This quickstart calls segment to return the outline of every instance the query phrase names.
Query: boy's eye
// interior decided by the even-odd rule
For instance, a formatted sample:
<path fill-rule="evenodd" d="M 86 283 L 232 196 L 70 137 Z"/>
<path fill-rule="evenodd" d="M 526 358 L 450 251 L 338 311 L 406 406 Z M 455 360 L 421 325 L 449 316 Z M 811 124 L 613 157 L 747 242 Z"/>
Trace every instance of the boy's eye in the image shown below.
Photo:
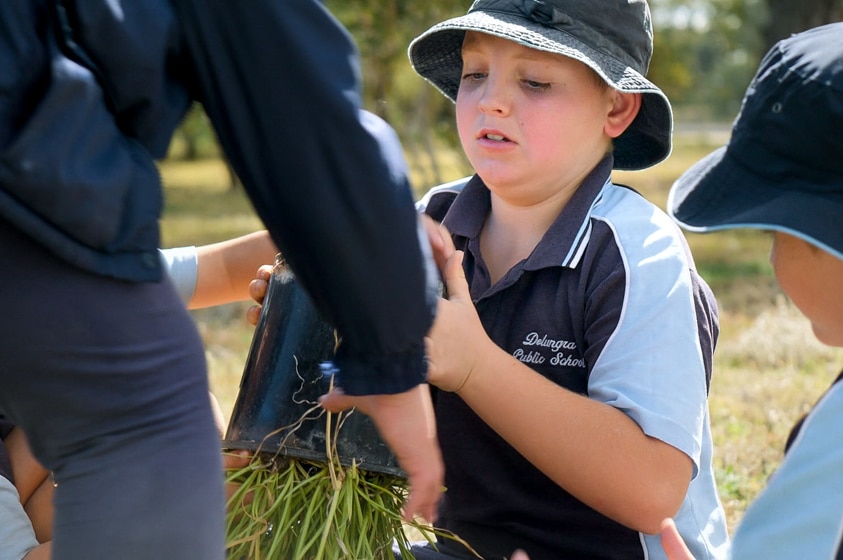
<path fill-rule="evenodd" d="M 523 82 L 529 89 L 542 91 L 550 88 L 550 84 L 548 83 L 531 80 L 524 80 Z"/>
<path fill-rule="evenodd" d="M 486 74 L 482 72 L 468 72 L 463 75 L 462 79 L 466 81 L 473 81 L 480 80 L 485 78 Z"/>

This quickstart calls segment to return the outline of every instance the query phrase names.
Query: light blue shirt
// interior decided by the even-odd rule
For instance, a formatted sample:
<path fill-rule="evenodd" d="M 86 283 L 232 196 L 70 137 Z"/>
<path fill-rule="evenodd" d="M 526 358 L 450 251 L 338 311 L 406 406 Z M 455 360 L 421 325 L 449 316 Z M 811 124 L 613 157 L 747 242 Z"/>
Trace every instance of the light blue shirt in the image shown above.
<path fill-rule="evenodd" d="M 788 451 L 782 464 L 772 476 L 764 490 L 747 511 L 735 534 L 732 545 L 732 556 L 735 560 L 754 559 L 772 560 L 797 559 L 822 560 L 840 558 L 843 535 L 843 383 L 837 382 L 817 404 L 805 420 L 796 439 Z"/>
<path fill-rule="evenodd" d="M 194 246 L 186 246 L 159 250 L 163 265 L 168 274 L 185 306 L 187 306 L 194 294 L 197 280 L 198 261 L 196 247 Z"/>

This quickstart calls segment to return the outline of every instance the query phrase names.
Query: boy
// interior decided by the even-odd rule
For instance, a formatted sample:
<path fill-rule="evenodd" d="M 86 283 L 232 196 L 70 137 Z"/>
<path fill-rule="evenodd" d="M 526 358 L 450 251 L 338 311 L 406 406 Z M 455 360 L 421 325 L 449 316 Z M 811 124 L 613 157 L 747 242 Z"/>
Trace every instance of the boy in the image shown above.
<path fill-rule="evenodd" d="M 773 231 L 771 262 L 781 288 L 810 321 L 817 339 L 832 346 L 843 346 L 843 156 L 843 28 L 842 22 L 811 29 L 779 42 L 768 52 L 748 89 L 727 145 L 706 157 L 680 177 L 672 187 L 668 203 L 670 213 L 682 225 L 692 231 L 708 232 L 738 227 Z M 843 556 L 843 429 L 843 383 L 836 382 L 790 436 L 784 461 L 758 499 L 750 506 L 735 534 L 731 549 L 733 559 L 836 558 Z M 670 520 L 664 530 L 665 547 L 674 559 L 696 557 L 683 547 Z"/>
<path fill-rule="evenodd" d="M 432 243 L 443 266 L 449 300 L 441 300 L 428 342 L 429 382 L 436 386 L 435 413 L 446 470 L 446 488 L 437 524 L 457 534 L 487 559 L 507 557 L 521 547 L 534 558 L 663 558 L 657 533 L 663 512 L 675 512 L 682 533 L 700 558 L 718 558 L 728 536 L 713 477 L 706 401 L 717 329 L 716 302 L 697 273 L 681 233 L 665 214 L 630 189 L 611 184 L 612 168 L 642 169 L 660 162 L 670 153 L 672 119 L 669 101 L 645 76 L 653 47 L 649 11 L 646 1 L 588 0 L 519 1 L 477 0 L 466 15 L 436 25 L 412 42 L 408 53 L 416 70 L 456 103 L 456 117 L 461 143 L 477 174 L 468 181 L 432 190 L 419 205 L 452 234 Z M 416 558 L 472 558 L 469 552 L 446 539 L 435 553 L 430 547 L 416 549 Z M 323 400 L 323 407 L 338 409 L 348 404 L 335 392 Z"/>

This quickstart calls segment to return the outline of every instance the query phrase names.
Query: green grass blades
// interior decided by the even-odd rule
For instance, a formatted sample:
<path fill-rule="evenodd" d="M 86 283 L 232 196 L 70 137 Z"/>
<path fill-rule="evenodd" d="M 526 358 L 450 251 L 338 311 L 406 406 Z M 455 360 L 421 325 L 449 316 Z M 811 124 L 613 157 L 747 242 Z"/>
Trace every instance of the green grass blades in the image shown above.
<path fill-rule="evenodd" d="M 291 458 L 257 455 L 247 467 L 227 472 L 226 482 L 238 488 L 228 501 L 227 542 L 229 558 L 240 560 L 284 558 L 294 560 L 391 559 L 392 541 L 405 539 L 400 511 L 405 491 L 403 479 L 382 474 L 360 471 L 356 465 L 345 467 L 335 463 L 322 464 Z"/>
<path fill-rule="evenodd" d="M 237 488 L 228 500 L 226 536 L 228 557 L 233 560 L 283 559 L 288 560 L 393 560 L 393 544 L 406 560 L 413 559 L 406 528 L 435 544 L 439 538 L 453 539 L 469 546 L 455 535 L 420 522 L 406 523 L 401 516 L 401 508 L 407 493 L 406 480 L 392 475 L 360 470 L 355 464 L 344 466 L 335 461 L 323 463 L 259 453 L 247 466 L 227 472 L 226 483 Z"/>

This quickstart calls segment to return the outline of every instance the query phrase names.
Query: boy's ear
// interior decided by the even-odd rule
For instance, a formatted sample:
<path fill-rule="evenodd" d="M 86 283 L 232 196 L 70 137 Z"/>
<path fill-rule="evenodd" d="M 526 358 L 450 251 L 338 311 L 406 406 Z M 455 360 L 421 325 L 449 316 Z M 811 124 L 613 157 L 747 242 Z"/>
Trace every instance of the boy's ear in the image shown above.
<path fill-rule="evenodd" d="M 615 90 L 611 90 L 612 96 L 612 105 L 610 109 L 604 129 L 607 135 L 612 138 L 616 138 L 622 134 L 633 121 L 637 115 L 641 107 L 642 97 L 642 93 L 626 93 Z"/>

